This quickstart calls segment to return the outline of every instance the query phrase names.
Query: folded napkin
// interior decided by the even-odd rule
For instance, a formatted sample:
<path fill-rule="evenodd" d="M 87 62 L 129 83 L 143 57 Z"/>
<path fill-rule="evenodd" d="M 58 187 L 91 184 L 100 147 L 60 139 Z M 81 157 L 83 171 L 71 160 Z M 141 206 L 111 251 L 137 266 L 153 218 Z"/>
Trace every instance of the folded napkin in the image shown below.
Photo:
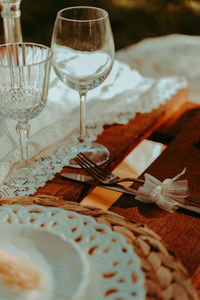
<path fill-rule="evenodd" d="M 34 193 L 38 187 L 43 185 L 65 166 L 72 157 L 70 150 L 73 145 L 77 143 L 77 139 L 79 134 L 79 97 L 78 93 L 66 87 L 56 76 L 52 69 L 50 86 L 47 105 L 40 115 L 30 121 L 31 129 L 29 143 L 29 155 L 31 159 L 35 158 L 34 162 L 39 171 L 39 178 L 26 178 L 22 173 L 20 177 L 21 187 L 16 189 L 15 178 L 11 177 L 6 177 L 13 163 L 20 160 L 20 155 L 17 137 L 15 130 L 16 122 L 12 120 L 4 119 L 0 121 L 0 195 L 4 197 L 12 197 L 17 195 L 26 196 Z M 157 79 L 143 77 L 135 70 L 133 70 L 127 65 L 118 61 L 115 61 L 112 71 L 106 80 L 97 88 L 88 92 L 86 113 L 87 125 L 90 140 L 95 140 L 98 134 L 102 132 L 104 124 L 121 123 L 125 123 L 137 113 L 146 113 L 157 107 L 169 99 L 181 89 L 186 87 L 187 83 L 185 79 L 181 77 L 165 77 Z M 29 186 L 24 189 L 23 182 L 27 182 L 28 179 Z"/>

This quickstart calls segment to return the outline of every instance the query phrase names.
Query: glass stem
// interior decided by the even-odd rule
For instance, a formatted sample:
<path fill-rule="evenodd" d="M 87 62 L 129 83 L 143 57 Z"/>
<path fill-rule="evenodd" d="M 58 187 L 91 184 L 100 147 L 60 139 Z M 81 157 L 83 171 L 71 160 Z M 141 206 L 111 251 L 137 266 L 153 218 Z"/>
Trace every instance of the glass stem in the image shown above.
<path fill-rule="evenodd" d="M 85 92 L 81 92 L 79 93 L 80 97 L 80 133 L 79 142 L 83 143 L 85 141 L 87 133 L 86 130 L 86 94 Z"/>
<path fill-rule="evenodd" d="M 5 43 L 18 42 L 22 42 L 22 38 L 21 27 L 20 19 L 18 18 L 8 19 L 10 18 L 5 18 L 3 19 L 4 29 L 4 37 Z"/>
<path fill-rule="evenodd" d="M 23 121 L 25 122 L 18 121 L 18 123 L 16 127 L 17 135 L 18 133 L 20 147 L 21 157 L 22 162 L 25 163 L 28 161 L 28 143 L 27 143 L 29 135 L 30 128 L 30 124 L 29 126 L 28 121 Z"/>
<path fill-rule="evenodd" d="M 21 20 L 21 15 L 20 6 L 21 0 L 0 0 L 0 5 L 1 15 L 3 19 L 4 31 L 4 37 L 5 43 L 18 42 L 22 42 Z"/>

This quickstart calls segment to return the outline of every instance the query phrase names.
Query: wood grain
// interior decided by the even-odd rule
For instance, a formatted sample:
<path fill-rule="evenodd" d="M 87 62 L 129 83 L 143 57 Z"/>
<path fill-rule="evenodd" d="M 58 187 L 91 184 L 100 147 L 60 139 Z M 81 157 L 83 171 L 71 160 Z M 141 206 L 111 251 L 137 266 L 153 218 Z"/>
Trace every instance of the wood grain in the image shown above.
<path fill-rule="evenodd" d="M 145 224 L 150 228 L 159 234 L 169 247 L 182 261 L 190 273 L 192 275 L 200 263 L 200 216 L 194 213 L 187 213 L 182 211 L 178 211 L 172 214 L 164 211 L 155 206 L 140 203 L 128 196 L 123 195 L 114 205 L 112 210 L 137 222 Z M 200 112 L 198 109 L 195 115 L 177 136 L 160 156 L 146 171 L 148 173 L 162 181 L 167 178 L 172 178 L 186 167 L 186 173 L 181 177 L 188 179 L 190 195 L 200 200 L 200 148 L 195 147 L 195 142 L 200 139 Z"/>

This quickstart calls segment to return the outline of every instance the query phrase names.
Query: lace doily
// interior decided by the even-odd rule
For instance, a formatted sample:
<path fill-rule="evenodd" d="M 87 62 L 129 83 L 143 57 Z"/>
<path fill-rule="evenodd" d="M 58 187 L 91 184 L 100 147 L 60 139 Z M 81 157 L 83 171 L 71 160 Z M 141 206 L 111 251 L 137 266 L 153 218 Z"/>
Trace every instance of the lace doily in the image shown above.
<path fill-rule="evenodd" d="M 40 175 L 27 178 L 23 173 L 20 176 L 21 186 L 16 188 L 16 178 L 10 176 L 6 178 L 13 163 L 20 160 L 19 148 L 15 130 L 16 123 L 11 120 L 1 120 L 0 127 L 0 195 L 3 197 L 26 196 L 34 193 L 38 187 L 44 186 L 47 180 L 52 179 L 56 173 L 60 171 L 68 162 L 72 157 L 70 150 L 72 146 L 76 144 L 79 133 L 79 98 L 78 93 L 67 88 L 55 75 L 52 70 L 51 82 L 47 106 L 38 117 L 30 121 L 31 129 L 31 136 L 29 142 L 29 155 L 38 170 Z M 155 79 L 143 77 L 135 70 L 133 70 L 127 65 L 116 61 L 110 75 L 103 84 L 88 93 L 87 108 L 87 116 L 88 132 L 90 140 L 95 140 L 98 134 L 102 132 L 104 124 L 121 123 L 125 123 L 139 112 L 146 113 L 157 107 L 166 101 L 187 85 L 185 79 L 181 77 L 164 77 L 159 79 Z M 28 187 L 23 185 L 28 183 Z"/>
<path fill-rule="evenodd" d="M 66 211 L 60 208 L 46 207 L 35 205 L 26 206 L 14 205 L 0 207 L 0 226 L 14 227 L 23 226 L 33 228 L 37 228 L 50 231 L 74 240 L 82 249 L 87 256 L 90 264 L 90 282 L 86 293 L 88 293 L 83 300 L 89 299 L 106 300 L 143 300 L 145 297 L 144 280 L 144 276 L 140 266 L 139 258 L 133 251 L 132 247 L 117 233 L 113 232 L 109 227 L 104 224 L 97 223 L 92 217 L 81 215 L 71 211 Z"/>

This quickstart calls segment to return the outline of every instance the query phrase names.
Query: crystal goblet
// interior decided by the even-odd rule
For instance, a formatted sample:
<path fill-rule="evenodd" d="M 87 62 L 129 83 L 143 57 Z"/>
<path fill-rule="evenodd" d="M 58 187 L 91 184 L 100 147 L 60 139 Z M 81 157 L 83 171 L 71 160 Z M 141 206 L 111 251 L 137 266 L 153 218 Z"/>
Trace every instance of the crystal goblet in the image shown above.
<path fill-rule="evenodd" d="M 30 128 L 29 120 L 35 118 L 42 111 L 46 104 L 47 99 L 52 55 L 52 50 L 45 46 L 32 43 L 10 43 L 8 44 L 0 45 L 0 115 L 6 118 L 12 119 L 17 121 L 17 125 L 16 128 L 20 146 L 21 160 L 22 161 L 14 163 L 9 174 L 10 175 L 23 170 L 23 176 L 25 177 L 37 172 L 37 171 L 33 164 L 28 159 L 28 146 L 27 142 Z M 20 177 L 19 175 L 16 184 L 20 184 Z"/>

